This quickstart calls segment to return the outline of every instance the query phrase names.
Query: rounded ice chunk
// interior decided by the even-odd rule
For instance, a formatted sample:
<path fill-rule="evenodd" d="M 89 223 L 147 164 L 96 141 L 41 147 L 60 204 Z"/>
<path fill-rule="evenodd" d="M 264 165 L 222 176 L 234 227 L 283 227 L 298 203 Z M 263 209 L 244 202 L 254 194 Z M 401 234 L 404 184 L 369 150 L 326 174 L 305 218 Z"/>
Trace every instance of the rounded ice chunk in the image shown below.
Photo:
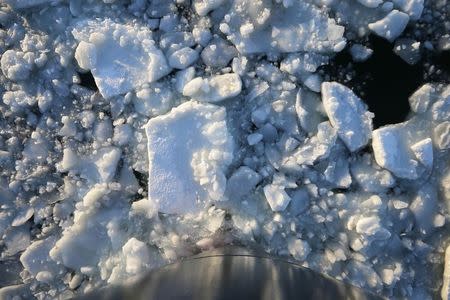
<path fill-rule="evenodd" d="M 198 60 L 199 56 L 198 52 L 189 47 L 185 47 L 183 48 L 178 50 L 171 54 L 169 58 L 169 64 L 172 68 L 179 69 L 184 69 L 191 65 Z"/>
<path fill-rule="evenodd" d="M 97 57 L 96 48 L 94 44 L 87 42 L 81 41 L 78 45 L 75 52 L 75 59 L 77 60 L 78 64 L 81 68 L 85 70 L 89 70 L 96 66 L 97 61 Z"/>
<path fill-rule="evenodd" d="M 206 102 L 217 102 L 239 95 L 242 89 L 242 82 L 239 75 L 232 73 L 228 74 L 214 76 L 210 78 L 206 78 L 197 77 L 192 80 L 185 85 L 183 89 L 183 95 L 187 96 L 199 101 Z"/>
<path fill-rule="evenodd" d="M 149 177 L 148 198 L 159 207 L 159 211 L 166 213 L 191 213 L 203 209 L 209 202 L 221 200 L 225 200 L 224 194 L 226 186 L 226 179 L 224 173 L 226 169 L 232 161 L 234 144 L 233 140 L 227 129 L 225 108 L 214 105 L 199 103 L 195 101 L 189 101 L 173 109 L 167 114 L 153 118 L 146 124 L 146 132 L 148 141 Z"/>

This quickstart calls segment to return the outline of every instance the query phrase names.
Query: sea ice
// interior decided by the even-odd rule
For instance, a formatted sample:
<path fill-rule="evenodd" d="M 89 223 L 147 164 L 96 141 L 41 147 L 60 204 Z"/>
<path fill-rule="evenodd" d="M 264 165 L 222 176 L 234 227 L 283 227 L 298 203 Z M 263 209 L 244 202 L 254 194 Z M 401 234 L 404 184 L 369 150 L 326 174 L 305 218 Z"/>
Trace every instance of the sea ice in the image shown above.
<path fill-rule="evenodd" d="M 368 24 L 368 26 L 373 32 L 382 37 L 390 41 L 391 42 L 395 40 L 404 30 L 409 22 L 409 18 L 408 14 L 401 12 L 397 10 L 393 10 L 386 16 L 382 19 L 376 22 Z"/>
<path fill-rule="evenodd" d="M 178 50 L 172 53 L 169 57 L 169 65 L 173 68 L 180 69 L 184 69 L 196 62 L 198 60 L 199 56 L 198 52 L 189 47 L 185 47 L 183 48 Z"/>
<path fill-rule="evenodd" d="M 409 97 L 409 101 L 410 107 L 412 111 L 419 114 L 423 113 L 427 111 L 435 96 L 435 88 L 430 84 L 426 84 L 422 86 L 417 90 Z"/>
<path fill-rule="evenodd" d="M 402 178 L 415 179 L 419 176 L 417 168 L 418 163 L 409 148 L 409 143 L 410 143 L 405 135 L 405 124 L 399 124 L 397 125 L 390 125 L 376 129 L 372 134 L 373 139 L 372 142 L 372 146 L 376 162 L 382 167 L 387 169 L 397 176 Z"/>
<path fill-rule="evenodd" d="M 231 9 L 225 17 L 227 23 L 221 29 L 235 45 L 239 52 L 246 54 L 265 52 L 290 52 L 305 51 L 334 52 L 336 47 L 341 44 L 345 45 L 345 39 L 343 38 L 344 28 L 336 24 L 335 20 L 330 18 L 321 10 L 309 3 L 302 1 L 295 1 L 290 5 L 284 5 L 281 3 L 274 3 L 271 1 L 236 0 L 233 4 Z M 336 50 L 340 50 L 339 46 Z"/>
<path fill-rule="evenodd" d="M 431 169 L 433 165 L 433 146 L 431 138 L 427 138 L 411 146 L 411 148 L 417 160 L 429 169 Z"/>
<path fill-rule="evenodd" d="M 374 8 L 378 7 L 382 2 L 383 4 L 383 0 L 358 0 L 358 2 L 359 2 L 365 6 L 370 8 Z"/>
<path fill-rule="evenodd" d="M 242 87 L 242 83 L 239 75 L 232 73 L 228 74 L 216 75 L 209 78 L 196 77 L 190 81 L 184 86 L 183 91 L 183 95 L 202 102 L 218 102 L 224 100 L 228 98 L 234 97 L 240 94 Z"/>
<path fill-rule="evenodd" d="M 337 129 L 337 132 L 340 138 L 345 144 L 351 152 L 353 152 L 365 146 L 371 137 L 373 114 L 367 111 L 367 106 L 363 103 L 361 99 L 356 96 L 353 91 L 343 85 L 336 82 L 326 82 L 322 84 L 322 100 L 327 114 L 333 127 Z"/>
<path fill-rule="evenodd" d="M 246 166 L 242 166 L 231 175 L 227 182 L 226 194 L 230 200 L 239 200 L 250 193 L 262 179 L 262 176 L 250 168 Z"/>
<path fill-rule="evenodd" d="M 373 50 L 369 48 L 359 44 L 355 44 L 350 47 L 350 53 L 352 56 L 353 60 L 357 62 L 361 62 L 365 61 L 370 58 L 370 57 L 373 53 Z"/>
<path fill-rule="evenodd" d="M 125 25 L 116 23 L 109 19 L 101 21 L 90 21 L 82 22 L 76 26 L 72 33 L 79 42 L 76 52 L 76 58 L 81 68 L 85 68 L 91 71 L 99 90 L 103 97 L 108 98 L 117 95 L 123 94 L 136 88 L 145 83 L 156 81 L 170 72 L 170 68 L 163 53 L 156 46 L 151 37 L 151 32 L 146 26 L 130 25 Z"/>
<path fill-rule="evenodd" d="M 289 196 L 285 191 L 283 186 L 276 184 L 269 184 L 264 187 L 264 194 L 269 205 L 272 210 L 272 211 L 277 212 L 284 211 L 290 202 L 291 198 Z"/>
<path fill-rule="evenodd" d="M 211 201 L 224 200 L 224 194 L 226 186 L 226 180 L 224 172 L 232 160 L 234 143 L 227 129 L 225 109 L 211 104 L 204 104 L 193 101 L 189 101 L 173 109 L 167 114 L 153 118 L 146 124 L 146 131 L 148 142 L 149 170 L 149 180 L 148 193 L 149 201 L 156 203 L 160 211 L 166 213 L 186 213 L 198 211 L 204 207 Z"/>
<path fill-rule="evenodd" d="M 450 246 L 449 244 L 446 248 L 445 252 L 444 261 L 443 281 L 441 292 L 441 296 L 443 300 L 449 298 L 450 296 Z"/>
<path fill-rule="evenodd" d="M 224 2 L 224 0 L 194 0 L 193 2 L 193 6 L 198 15 L 202 16 L 206 16 L 209 12 L 221 6 Z"/>

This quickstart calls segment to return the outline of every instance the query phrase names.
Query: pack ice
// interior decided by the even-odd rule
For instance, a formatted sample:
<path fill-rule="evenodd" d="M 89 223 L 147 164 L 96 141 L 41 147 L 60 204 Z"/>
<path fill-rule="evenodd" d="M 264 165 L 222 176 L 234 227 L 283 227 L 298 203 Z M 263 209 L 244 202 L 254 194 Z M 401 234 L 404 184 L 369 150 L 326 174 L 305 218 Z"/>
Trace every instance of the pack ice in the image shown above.
<path fill-rule="evenodd" d="M 147 27 L 134 24 L 125 24 L 116 23 L 108 18 L 102 21 L 88 21 L 82 22 L 76 26 L 72 33 L 76 40 L 79 42 L 75 53 L 75 57 L 80 68 L 91 71 L 99 90 L 103 97 L 108 98 L 117 95 L 124 94 L 146 83 L 155 81 L 168 74 L 171 70 L 162 51 L 156 45 L 152 38 L 152 33 Z"/>
<path fill-rule="evenodd" d="M 204 104 L 193 101 L 189 101 L 173 109 L 167 114 L 153 118 L 146 124 L 146 132 L 148 141 L 149 175 L 148 197 L 150 201 L 155 203 L 161 212 L 168 213 L 186 213 L 195 212 L 205 207 L 209 202 L 224 200 L 224 194 L 226 187 L 226 181 L 225 172 L 232 160 L 234 144 L 231 135 L 228 133 L 225 108 L 209 104 Z"/>

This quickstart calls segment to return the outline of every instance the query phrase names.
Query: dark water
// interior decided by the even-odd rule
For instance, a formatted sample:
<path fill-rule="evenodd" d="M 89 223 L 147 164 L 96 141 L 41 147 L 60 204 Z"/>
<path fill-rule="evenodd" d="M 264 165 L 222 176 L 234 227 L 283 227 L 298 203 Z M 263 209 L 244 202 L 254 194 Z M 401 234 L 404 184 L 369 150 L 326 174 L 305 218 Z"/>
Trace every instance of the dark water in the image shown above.
<path fill-rule="evenodd" d="M 78 74 L 80 78 L 81 81 L 79 85 L 80 85 L 94 91 L 98 91 L 98 87 L 97 87 L 93 76 L 91 72 L 89 71 L 90 72 L 83 73 L 79 72 Z"/>
<path fill-rule="evenodd" d="M 448 81 L 450 70 L 450 51 L 438 53 L 425 57 L 415 65 L 409 65 L 393 52 L 394 45 L 383 39 L 373 35 L 369 37 L 368 45 L 374 50 L 373 54 L 367 61 L 359 63 L 353 62 L 351 56 L 347 51 L 343 51 L 334 58 L 328 69 L 325 69 L 325 75 L 328 71 L 331 76 L 330 80 L 334 80 L 342 83 L 352 88 L 357 95 L 359 96 L 367 103 L 369 110 L 375 113 L 374 124 L 374 128 L 389 124 L 399 123 L 405 120 L 409 112 L 409 106 L 408 99 L 411 94 L 425 82 L 436 81 Z M 426 76 L 430 65 L 433 65 L 443 71 L 439 76 Z M 352 78 L 345 78 L 347 74 Z"/>

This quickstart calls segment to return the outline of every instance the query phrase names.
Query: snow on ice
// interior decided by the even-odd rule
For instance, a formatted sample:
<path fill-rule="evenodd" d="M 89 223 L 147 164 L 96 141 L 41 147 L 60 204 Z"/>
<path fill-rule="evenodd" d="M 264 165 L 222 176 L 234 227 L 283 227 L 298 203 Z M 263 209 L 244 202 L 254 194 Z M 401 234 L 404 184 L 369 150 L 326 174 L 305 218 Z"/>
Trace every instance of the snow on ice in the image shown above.
<path fill-rule="evenodd" d="M 450 87 L 439 80 L 426 80 L 409 96 L 410 113 L 404 122 L 373 128 L 373 114 L 364 101 L 367 96 L 352 82 L 354 66 L 375 57 L 378 49 L 367 40 L 372 33 L 389 41 L 392 51 L 408 64 L 423 65 L 429 78 L 447 74 L 429 58 L 448 48 L 444 1 L 402 0 L 284 1 L 217 0 L 83 1 L 8 0 L 0 5 L 0 263 L 13 271 L 10 278 L 0 271 L 0 297 L 70 298 L 113 284 L 126 282 L 148 271 L 202 251 L 232 243 L 248 246 L 257 245 L 272 255 L 293 259 L 311 269 L 390 298 L 432 299 L 440 290 L 442 299 L 449 299 L 450 268 L 448 223 L 450 204 Z M 337 67 L 335 57 L 340 52 L 349 53 L 351 64 L 344 68 Z"/>

